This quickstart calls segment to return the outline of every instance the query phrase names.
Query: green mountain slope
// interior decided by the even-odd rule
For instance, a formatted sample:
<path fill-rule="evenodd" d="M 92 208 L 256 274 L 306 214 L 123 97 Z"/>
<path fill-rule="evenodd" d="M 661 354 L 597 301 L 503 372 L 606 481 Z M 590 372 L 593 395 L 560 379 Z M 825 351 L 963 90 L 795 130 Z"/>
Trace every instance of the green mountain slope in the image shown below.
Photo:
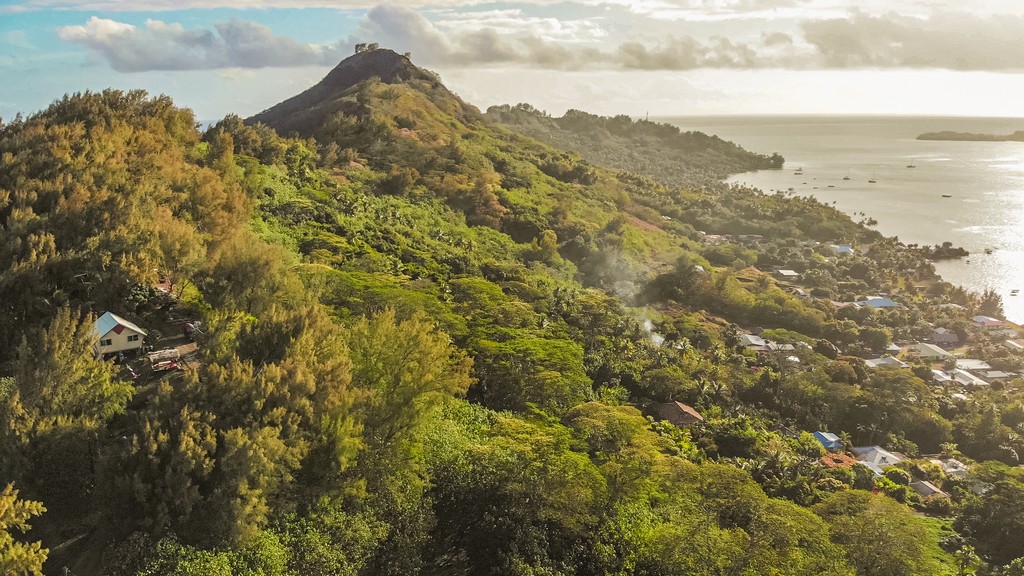
<path fill-rule="evenodd" d="M 735 144 L 700 132 L 682 132 L 675 126 L 642 120 L 634 121 L 627 116 L 602 117 L 571 109 L 559 118 L 553 118 L 527 104 L 514 105 L 493 106 L 487 110 L 487 117 L 519 132 L 558 148 L 578 152 L 591 162 L 609 167 L 647 175 L 671 186 L 697 186 L 713 184 L 726 176 L 740 172 L 763 169 L 779 169 L 785 161 L 778 153 L 768 156 L 747 151 Z"/>
<path fill-rule="evenodd" d="M 975 456 L 1007 460 L 1012 421 L 998 418 L 1015 396 L 949 406 L 911 370 L 866 371 L 860 358 L 938 319 L 926 293 L 891 313 L 836 309 L 827 301 L 798 297 L 764 271 L 795 266 L 824 297 L 847 300 L 881 288 L 903 295 L 933 273 L 924 255 L 887 240 L 822 204 L 725 186 L 668 187 L 648 177 L 604 168 L 488 121 L 398 54 L 374 49 L 344 61 L 319 88 L 247 122 L 231 115 L 200 135 L 192 116 L 164 99 L 112 91 L 68 97 L 39 114 L 0 129 L 0 220 L 9 241 L 0 253 L 4 348 L 0 389 L 0 478 L 49 508 L 26 537 L 50 549 L 47 571 L 81 574 L 808 574 L 952 574 L 936 530 L 902 502 L 927 507 L 899 480 L 876 483 L 865 470 L 818 466 L 823 449 L 805 430 L 845 430 L 856 443 L 883 442 L 914 455 L 954 440 Z M 109 309 L 156 333 L 176 335 L 181 317 L 204 321 L 196 353 L 181 372 L 130 375 L 92 357 L 91 319 Z M 759 356 L 738 345 L 736 329 L 758 326 L 792 347 L 800 365 L 783 356 Z M 652 402 L 685 401 L 703 412 L 703 423 L 683 429 L 649 419 Z M 1001 505 L 956 492 L 949 504 L 974 513 Z M 1017 482 L 1010 469 L 991 463 L 986 481 Z M 938 283 L 944 295 L 976 308 L 986 303 Z M 860 253 L 838 259 L 827 245 L 854 242 Z M 1015 542 L 999 542 L 989 557 L 1004 563 Z M 981 528 L 972 516 L 957 517 L 965 536 Z M 958 322 L 969 312 L 943 311 Z"/>

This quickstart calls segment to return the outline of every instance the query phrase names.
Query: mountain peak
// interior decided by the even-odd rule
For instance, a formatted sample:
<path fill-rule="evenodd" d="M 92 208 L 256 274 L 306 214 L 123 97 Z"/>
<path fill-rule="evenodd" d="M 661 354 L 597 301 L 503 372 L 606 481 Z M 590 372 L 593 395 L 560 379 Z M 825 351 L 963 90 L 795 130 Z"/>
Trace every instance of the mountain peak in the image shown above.
<path fill-rule="evenodd" d="M 295 132 L 303 136 L 311 136 L 322 118 L 333 111 L 333 106 L 347 90 L 360 83 L 375 77 L 388 84 L 395 84 L 416 80 L 440 83 L 435 75 L 412 64 L 408 55 L 403 55 L 389 49 L 358 45 L 356 53 L 343 60 L 318 83 L 305 91 L 247 119 L 248 123 L 264 123 L 283 134 Z"/>
<path fill-rule="evenodd" d="M 360 51 L 340 62 L 316 87 L 325 87 L 335 91 L 341 92 L 362 81 L 375 77 L 386 83 L 398 83 L 417 78 L 428 80 L 435 80 L 433 75 L 413 65 L 408 56 L 399 54 L 393 50 L 381 48 L 374 48 Z"/>

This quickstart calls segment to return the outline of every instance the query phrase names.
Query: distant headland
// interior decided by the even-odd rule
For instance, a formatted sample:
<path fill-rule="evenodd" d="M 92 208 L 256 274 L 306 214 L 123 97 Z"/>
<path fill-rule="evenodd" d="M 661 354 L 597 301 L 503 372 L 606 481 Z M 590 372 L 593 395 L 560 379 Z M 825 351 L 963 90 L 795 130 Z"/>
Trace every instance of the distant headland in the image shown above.
<path fill-rule="evenodd" d="M 924 133 L 917 136 L 917 140 L 961 141 L 993 141 L 997 142 L 1012 141 L 1024 142 L 1024 130 L 1019 130 L 1011 134 L 1005 135 L 981 134 L 961 132 L 947 131 L 934 132 Z"/>

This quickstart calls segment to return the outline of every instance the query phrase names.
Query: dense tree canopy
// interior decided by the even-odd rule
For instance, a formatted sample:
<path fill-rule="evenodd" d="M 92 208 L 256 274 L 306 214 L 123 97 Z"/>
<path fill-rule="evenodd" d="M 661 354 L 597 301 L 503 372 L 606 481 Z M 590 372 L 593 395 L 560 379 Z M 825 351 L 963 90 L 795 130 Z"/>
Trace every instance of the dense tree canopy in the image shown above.
<path fill-rule="evenodd" d="M 0 499 L 0 558 L 35 574 L 50 549 L 47 571 L 115 575 L 247 574 L 258 575 L 497 574 L 547 575 L 940 574 L 954 562 L 927 521 L 897 499 L 926 507 L 902 480 L 930 476 L 955 493 L 958 529 L 990 564 L 1008 564 L 1024 550 L 984 518 L 1013 518 L 1021 478 L 993 468 L 992 490 L 977 498 L 921 460 L 878 481 L 862 466 L 832 469 L 819 464 L 825 450 L 805 431 L 830 428 L 859 443 L 880 443 L 911 455 L 959 446 L 968 456 L 1012 461 L 1024 412 L 993 393 L 958 406 L 941 401 L 926 369 L 866 369 L 863 359 L 918 322 L 917 312 L 849 312 L 796 294 L 761 270 L 792 261 L 827 296 L 851 296 L 891 281 L 920 260 L 826 206 L 724 186 L 712 174 L 781 162 L 700 134 L 683 134 L 658 124 L 572 113 L 557 121 L 519 107 L 498 112 L 620 143 L 649 137 L 690 158 L 684 180 L 659 179 L 656 170 L 611 173 L 590 156 L 564 153 L 491 123 L 426 76 L 403 81 L 360 80 L 336 95 L 302 141 L 231 115 L 201 134 L 192 115 L 163 97 L 110 91 L 69 96 L 40 113 L 0 128 L 0 261 L 0 483 L 15 482 L 28 501 L 8 488 Z M 173 372 L 133 371 L 95 357 L 92 322 L 107 309 L 140 322 L 159 346 L 194 321 L 197 350 Z M 652 403 L 684 401 L 702 412 L 703 420 L 683 429 L 653 418 Z M 765 335 L 789 345 L 785 354 L 758 355 L 739 346 L 737 326 L 766 328 Z M 815 242 L 877 242 L 870 253 L 839 262 Z M 704 238 L 718 233 L 736 236 L 721 245 Z"/>

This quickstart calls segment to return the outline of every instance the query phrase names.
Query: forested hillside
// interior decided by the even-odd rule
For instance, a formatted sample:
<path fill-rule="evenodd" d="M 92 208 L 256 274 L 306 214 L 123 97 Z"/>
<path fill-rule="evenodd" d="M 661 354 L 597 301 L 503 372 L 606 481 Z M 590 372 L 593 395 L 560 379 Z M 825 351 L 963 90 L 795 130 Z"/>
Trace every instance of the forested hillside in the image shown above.
<path fill-rule="evenodd" d="M 575 151 L 592 162 L 605 166 L 647 174 L 668 185 L 686 187 L 698 187 L 711 184 L 731 174 L 753 170 L 781 168 L 785 160 L 779 154 L 763 155 L 745 150 L 735 143 L 724 141 L 716 136 L 692 131 L 683 132 L 676 126 L 644 120 L 633 121 L 629 116 L 603 117 L 572 109 L 559 118 L 554 118 L 526 104 L 493 106 L 487 110 L 487 117 L 503 124 L 518 132 L 560 149 Z"/>
<path fill-rule="evenodd" d="M 649 175 L 605 168 L 497 125 L 393 51 L 371 50 L 344 61 L 321 85 L 248 121 L 230 115 L 201 133 L 191 112 L 144 93 L 108 91 L 67 96 L 40 113 L 0 126 L 0 340 L 0 547 L 0 568 L 15 573 L 146 575 L 881 575 L 966 574 L 983 563 L 992 574 L 1020 574 L 1023 476 L 1016 467 L 1024 409 L 1010 384 L 951 403 L 927 380 L 927 366 L 867 370 L 863 359 L 940 321 L 973 334 L 967 314 L 998 304 L 937 281 L 924 254 L 884 238 L 817 201 L 763 194 L 709 180 L 700 188 L 663 183 Z M 158 347 L 178 336 L 179 325 L 201 325 L 177 370 L 134 369 L 146 356 L 115 362 L 96 358 L 93 320 L 108 310 L 147 329 L 146 343 Z M 833 429 L 849 444 L 879 443 L 908 455 L 907 463 L 876 479 L 868 468 L 823 466 L 825 450 L 809 431 Z M 905 308 L 888 312 L 833 306 L 880 290 L 907 295 Z M 653 417 L 656 404 L 682 401 L 701 411 L 703 420 L 686 427 Z M 948 476 L 920 454 L 938 453 L 979 460 L 968 477 Z M 743 346 L 740 334 L 758 326 L 763 336 L 790 345 L 785 354 L 759 354 Z M 797 269 L 818 297 L 803 297 L 770 273 L 780 265 Z M 949 496 L 921 499 L 907 484 L 926 476 Z M 837 258 L 833 244 L 856 244 L 857 253 Z M 1004 352 L 1007 371 L 1020 358 Z M 972 482 L 993 487 L 978 495 Z"/>

